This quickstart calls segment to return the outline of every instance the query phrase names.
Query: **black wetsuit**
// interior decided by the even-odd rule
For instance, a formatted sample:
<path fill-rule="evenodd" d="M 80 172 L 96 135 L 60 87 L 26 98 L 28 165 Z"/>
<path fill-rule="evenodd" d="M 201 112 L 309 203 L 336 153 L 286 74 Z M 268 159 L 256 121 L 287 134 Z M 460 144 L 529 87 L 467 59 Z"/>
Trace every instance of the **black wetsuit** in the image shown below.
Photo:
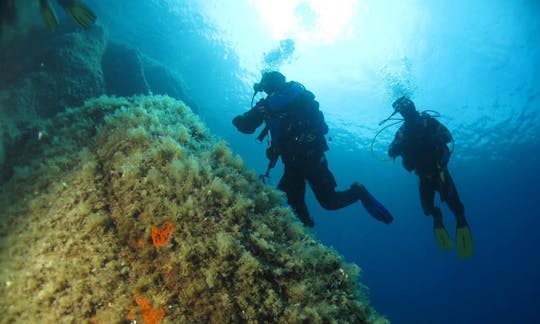
<path fill-rule="evenodd" d="M 419 178 L 419 186 L 420 198 L 423 210 L 426 215 L 433 215 L 437 222 L 441 217 L 440 209 L 434 205 L 434 194 L 438 191 L 442 201 L 446 202 L 454 214 L 459 226 L 466 224 L 464 213 L 464 207 L 460 199 L 455 185 L 447 167 L 450 153 L 446 144 L 452 140 L 451 135 L 447 128 L 434 118 L 425 113 L 422 113 L 413 118 L 407 119 L 398 131 L 388 151 L 388 155 L 393 159 L 401 155 L 403 167 L 409 171 L 415 171 Z"/>
<path fill-rule="evenodd" d="M 269 159 L 276 159 L 279 155 L 284 165 L 284 174 L 279 183 L 278 188 L 286 193 L 288 203 L 302 222 L 307 226 L 313 226 L 313 221 L 310 216 L 305 201 L 305 182 L 309 183 L 318 201 L 323 208 L 330 210 L 340 209 L 359 200 L 361 195 L 356 190 L 334 191 L 337 185 L 333 175 L 328 167 L 324 152 L 328 150 L 327 142 L 324 136 L 329 131 L 314 95 L 297 82 L 292 81 L 287 83 L 281 90 L 259 101 L 257 105 L 244 114 L 234 118 L 233 123 L 240 132 L 250 134 L 265 122 L 270 131 L 271 137 L 271 147 L 266 151 Z"/>

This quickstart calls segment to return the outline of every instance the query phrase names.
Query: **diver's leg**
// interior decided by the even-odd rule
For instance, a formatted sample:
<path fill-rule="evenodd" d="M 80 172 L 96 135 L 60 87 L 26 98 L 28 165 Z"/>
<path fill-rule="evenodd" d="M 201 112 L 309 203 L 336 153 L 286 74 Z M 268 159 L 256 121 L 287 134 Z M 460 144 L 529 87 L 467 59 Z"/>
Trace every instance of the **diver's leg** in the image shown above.
<path fill-rule="evenodd" d="M 452 250 L 452 243 L 448 233 L 444 225 L 441 211 L 434 203 L 434 198 L 437 187 L 437 181 L 435 176 L 419 176 L 419 188 L 421 204 L 425 215 L 433 217 L 433 231 L 438 247 L 443 250 Z"/>
<path fill-rule="evenodd" d="M 467 225 L 466 218 L 465 220 L 464 206 L 461 201 L 458 194 L 457 189 L 453 180 L 450 174 L 446 168 L 443 172 L 443 177 L 441 177 L 440 190 L 441 196 L 441 200 L 447 203 L 447 204 L 453 213 L 456 219 L 457 227 L 461 227 Z"/>
<path fill-rule="evenodd" d="M 388 224 L 393 221 L 393 217 L 387 209 L 371 195 L 363 185 L 354 182 L 349 189 L 342 191 L 336 191 L 335 188 L 337 184 L 333 175 L 328 168 L 326 159 L 323 154 L 319 159 L 315 159 L 306 164 L 311 166 L 307 168 L 306 176 L 310 185 L 313 190 L 318 201 L 322 207 L 328 210 L 334 210 L 342 208 L 352 204 L 360 200 L 370 215 L 382 222 Z"/>
<path fill-rule="evenodd" d="M 284 191 L 287 197 L 287 202 L 304 225 L 312 228 L 315 224 L 309 214 L 305 200 L 305 182 L 300 170 L 289 163 L 284 164 L 284 174 L 279 183 L 278 189 Z"/>
<path fill-rule="evenodd" d="M 440 214 L 440 209 L 436 207 L 434 203 L 435 193 L 436 187 L 433 181 L 432 177 L 420 175 L 418 175 L 419 192 L 421 204 L 423 211 L 426 216 L 438 216 L 442 217 L 441 212 Z"/>
<path fill-rule="evenodd" d="M 328 164 L 324 154 L 319 157 L 306 162 L 306 177 L 320 205 L 325 209 L 330 210 L 334 210 L 342 208 L 357 202 L 360 198 L 359 194 L 352 188 L 342 191 L 335 191 L 337 184 L 333 175 L 328 168 Z"/>
<path fill-rule="evenodd" d="M 441 196 L 442 200 L 446 202 L 456 218 L 456 236 L 458 256 L 462 259 L 468 258 L 473 255 L 474 247 L 472 235 L 470 228 L 465 218 L 464 207 L 460 199 L 455 185 L 451 176 L 446 168 L 443 173 L 444 177 L 440 178 L 442 179 L 440 187 Z"/>

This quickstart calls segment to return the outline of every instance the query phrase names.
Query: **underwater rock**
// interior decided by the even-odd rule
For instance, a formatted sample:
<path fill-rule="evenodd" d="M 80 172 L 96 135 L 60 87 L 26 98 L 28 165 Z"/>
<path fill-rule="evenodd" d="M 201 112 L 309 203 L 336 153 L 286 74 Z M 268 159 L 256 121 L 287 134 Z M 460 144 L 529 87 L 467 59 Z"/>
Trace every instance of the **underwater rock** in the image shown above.
<path fill-rule="evenodd" d="M 108 42 L 105 52 L 102 58 L 102 66 L 106 87 L 106 92 L 108 95 L 127 96 L 142 94 L 148 94 L 150 90 L 144 74 L 140 54 L 136 49 L 126 45 L 113 42 Z"/>
<path fill-rule="evenodd" d="M 4 162 L 5 158 L 4 148 L 3 133 L 0 133 L 0 164 L 1 166 Z"/>
<path fill-rule="evenodd" d="M 42 19 L 40 16 L 39 1 L 29 0 L 2 0 L 0 3 L 0 46 L 4 43 L 23 37 L 33 28 L 42 24 Z"/>
<path fill-rule="evenodd" d="M 104 85 L 101 67 L 101 58 L 105 48 L 105 33 L 101 27 L 95 26 L 83 32 L 77 32 L 67 26 L 61 26 L 56 34 L 37 28 L 32 29 L 25 38 L 14 38 L 8 45 L 2 42 L 0 52 L 0 119 L 0 151 L 4 151 L 4 158 L 0 160 L 0 182 L 11 173 L 11 167 L 19 157 L 18 151 L 29 137 L 37 138 L 39 133 L 38 127 L 39 119 L 52 116 L 70 106 L 81 106 L 86 99 L 98 96 L 104 93 Z"/>
<path fill-rule="evenodd" d="M 40 117 L 50 117 L 70 106 L 81 106 L 85 99 L 98 96 L 104 93 L 104 86 L 101 65 L 101 58 L 105 49 L 105 34 L 102 28 L 98 26 L 94 26 L 84 32 L 73 31 L 64 27 L 56 33 L 51 33 L 42 29 L 36 28 L 31 31 L 26 38 L 17 39 L 8 44 L 3 44 L 0 53 L 1 70 L 0 81 L 1 92 L 0 99 L 0 107 L 13 110 L 7 115 L 21 114 L 20 110 L 24 109 L 29 113 L 36 114 Z"/>
<path fill-rule="evenodd" d="M 144 75 L 153 95 L 166 95 L 176 99 L 181 100 L 191 108 L 193 112 L 198 113 L 198 109 L 196 103 L 187 94 L 185 90 L 186 86 L 185 87 L 182 79 L 172 74 L 172 72 L 159 62 L 143 56 L 142 58 Z"/>
<path fill-rule="evenodd" d="M 102 66 L 106 87 L 106 91 L 107 95 L 128 96 L 146 94 L 151 93 L 155 95 L 166 95 L 176 99 L 181 100 L 189 105 L 193 112 L 197 112 L 197 106 L 193 100 L 187 95 L 182 80 L 176 76 L 162 64 L 150 58 L 143 56 L 135 48 L 122 44 L 111 41 L 109 41 L 105 52 L 102 59 Z"/>
<path fill-rule="evenodd" d="M 158 63 L 148 65 L 147 70 L 152 82 L 151 87 L 147 84 L 140 56 L 134 49 L 108 41 L 103 28 L 97 25 L 82 32 L 69 25 L 60 25 L 57 33 L 52 33 L 42 28 L 33 28 L 28 32 L 20 33 L 9 41 L 3 40 L 0 44 L 0 107 L 0 154 L 0 166 L 0 182 L 11 174 L 11 166 L 17 163 L 20 148 L 25 146 L 28 138 L 39 134 L 38 126 L 40 118 L 48 118 L 70 107 L 81 106 L 85 100 L 107 93 L 114 95 L 146 94 L 151 90 L 157 93 L 168 94 L 196 106 L 184 92 L 180 81 Z"/>
<path fill-rule="evenodd" d="M 238 156 L 234 156 L 225 143 L 216 140 L 190 109 L 178 101 L 162 96 L 124 98 L 102 97 L 88 101 L 81 108 L 69 109 L 40 125 L 46 136 L 35 140 L 10 179 L 0 187 L 0 309 L 3 323 L 68 322 L 119 323 L 127 320 L 148 323 L 331 323 L 387 323 L 368 305 L 362 286 L 357 283 L 359 267 L 345 262 L 336 252 L 323 246 L 294 217 L 290 209 L 282 206 L 282 194 L 259 181 L 255 173 L 247 170 Z"/>

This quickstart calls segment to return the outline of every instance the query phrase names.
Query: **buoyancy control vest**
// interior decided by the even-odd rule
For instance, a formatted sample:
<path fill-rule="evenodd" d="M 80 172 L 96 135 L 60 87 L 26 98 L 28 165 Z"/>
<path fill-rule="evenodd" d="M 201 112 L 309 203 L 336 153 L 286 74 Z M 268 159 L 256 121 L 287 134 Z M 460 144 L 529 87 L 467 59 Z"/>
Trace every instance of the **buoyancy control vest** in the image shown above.
<path fill-rule="evenodd" d="M 308 156 L 311 154 L 321 153 L 329 149 L 324 136 L 328 133 L 328 127 L 324 120 L 324 116 L 319 109 L 319 103 L 315 100 L 315 96 L 301 84 L 290 80 L 282 90 L 269 96 L 265 99 L 266 113 L 265 121 L 270 132 L 271 138 L 271 148 L 281 155 L 283 161 L 285 162 Z"/>
<path fill-rule="evenodd" d="M 403 148 L 402 157 L 403 166 L 410 171 L 414 169 L 418 174 L 428 174 L 437 173 L 441 167 L 446 167 L 449 159 L 449 150 L 446 144 L 451 138 L 448 132 L 448 139 L 445 135 L 447 134 L 439 131 L 440 126 L 444 128 L 437 120 L 423 112 L 416 121 L 410 122 L 406 122 L 400 129 Z"/>

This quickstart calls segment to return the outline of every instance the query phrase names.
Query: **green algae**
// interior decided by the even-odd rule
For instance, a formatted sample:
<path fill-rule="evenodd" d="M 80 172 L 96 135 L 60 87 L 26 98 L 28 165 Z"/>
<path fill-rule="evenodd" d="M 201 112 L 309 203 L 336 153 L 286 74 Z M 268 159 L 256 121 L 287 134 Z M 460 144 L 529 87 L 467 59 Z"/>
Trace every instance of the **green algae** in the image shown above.
<path fill-rule="evenodd" d="M 370 307 L 358 282 L 359 267 L 345 263 L 336 252 L 323 246 L 296 221 L 289 208 L 283 207 L 281 194 L 257 180 L 257 176 L 245 168 L 240 157 L 234 156 L 225 143 L 214 138 L 187 106 L 168 97 L 142 96 L 129 98 L 102 97 L 88 101 L 83 107 L 68 110 L 40 126 L 45 137 L 35 141 L 31 152 L 0 191 L 0 310 L 2 323 L 25 322 L 121 323 L 129 317 L 142 321 L 141 310 L 135 302 L 135 296 L 144 296 L 154 308 L 165 311 L 164 323 L 335 323 L 386 323 Z M 157 248 L 152 245 L 151 228 L 169 221 L 175 226 L 166 246 Z"/>

